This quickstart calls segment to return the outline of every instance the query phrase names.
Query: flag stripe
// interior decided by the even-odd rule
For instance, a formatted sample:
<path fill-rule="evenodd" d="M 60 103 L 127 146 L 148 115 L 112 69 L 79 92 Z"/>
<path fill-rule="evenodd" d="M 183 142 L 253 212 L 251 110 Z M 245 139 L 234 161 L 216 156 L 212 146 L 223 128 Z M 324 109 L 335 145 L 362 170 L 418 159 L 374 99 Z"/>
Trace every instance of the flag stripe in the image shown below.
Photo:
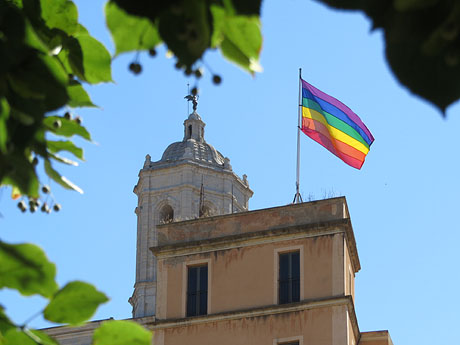
<path fill-rule="evenodd" d="M 349 156 L 343 153 L 339 155 L 332 144 L 330 140 L 322 134 L 318 132 L 306 129 L 302 129 L 303 132 L 312 139 L 320 144 L 347 164 L 357 169 L 361 168 L 364 162 L 357 159 Z"/>
<path fill-rule="evenodd" d="M 338 100 L 326 94 L 312 85 L 301 79 L 302 84 L 303 88 L 308 90 L 317 97 L 341 110 L 345 114 L 355 123 L 363 130 L 366 135 L 366 137 L 370 140 L 369 145 L 375 140 L 372 135 L 366 126 L 356 114 L 349 108 L 344 104 Z"/>
<path fill-rule="evenodd" d="M 347 134 L 329 125 L 323 115 L 314 110 L 306 108 L 303 108 L 303 119 L 308 118 L 314 120 L 315 123 L 321 123 L 322 127 L 321 128 L 325 130 L 332 139 L 336 139 L 341 141 L 356 149 L 366 155 L 370 150 L 363 144 Z"/>
<path fill-rule="evenodd" d="M 328 128 L 322 123 L 309 118 L 304 117 L 303 119 L 302 128 L 307 131 L 315 131 L 319 133 L 329 142 L 333 146 L 335 154 L 340 158 L 342 153 L 347 155 L 360 161 L 364 161 L 366 154 L 355 148 L 347 143 L 342 141 L 336 137 L 331 135 Z M 327 145 L 325 147 L 329 149 Z"/>
<path fill-rule="evenodd" d="M 312 109 L 310 110 L 315 111 L 321 116 L 323 116 L 329 125 L 345 133 L 351 137 L 362 143 L 365 147 L 369 149 L 369 145 L 364 139 L 353 127 L 331 114 L 321 109 L 320 105 L 312 100 L 304 97 L 303 102 L 303 111 L 307 108 Z"/>
<path fill-rule="evenodd" d="M 360 126 L 356 123 L 345 113 L 342 110 L 322 99 L 318 98 L 314 95 L 307 89 L 303 88 L 302 90 L 303 104 L 310 101 L 317 103 L 322 110 L 332 115 L 346 123 L 356 130 L 367 144 L 370 146 L 372 144 L 373 138 L 371 139 Z"/>

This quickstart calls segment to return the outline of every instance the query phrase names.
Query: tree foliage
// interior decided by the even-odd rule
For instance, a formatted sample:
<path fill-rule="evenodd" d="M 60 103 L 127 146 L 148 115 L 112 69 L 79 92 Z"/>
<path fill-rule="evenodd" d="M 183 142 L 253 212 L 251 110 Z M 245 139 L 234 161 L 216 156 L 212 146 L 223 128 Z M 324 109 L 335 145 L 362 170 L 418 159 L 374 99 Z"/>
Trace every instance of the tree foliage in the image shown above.
<path fill-rule="evenodd" d="M 208 0 L 180 1 L 110 0 L 106 6 L 106 22 L 116 46 L 116 54 L 124 52 L 154 49 L 157 44 L 164 43 L 177 59 L 177 67 L 181 68 L 188 73 L 201 59 L 207 49 L 219 49 L 226 58 L 238 65 L 252 74 L 261 70 L 258 60 L 262 45 L 262 38 L 260 20 L 260 12 L 261 0 Z"/>
<path fill-rule="evenodd" d="M 10 185 L 13 190 L 13 197 L 26 196 L 31 200 L 38 199 L 41 190 L 36 167 L 43 166 L 46 174 L 58 184 L 65 188 L 83 192 L 80 188 L 58 173 L 54 166 L 58 163 L 77 165 L 74 161 L 59 155 L 61 151 L 67 151 L 82 161 L 84 152 L 71 141 L 73 136 L 79 136 L 91 142 L 91 136 L 79 121 L 71 118 L 71 107 L 95 107 L 84 87 L 84 83 L 93 84 L 111 81 L 111 56 L 104 46 L 89 34 L 87 30 L 78 22 L 78 10 L 71 0 L 0 0 L 0 185 Z M 220 49 L 224 56 L 249 72 L 254 73 L 262 68 L 258 63 L 262 40 L 259 16 L 261 0 L 212 0 L 180 1 L 110 0 L 105 9 L 107 26 L 115 43 L 115 57 L 122 53 L 148 50 L 154 55 L 156 45 L 164 43 L 177 59 L 177 66 L 188 75 L 199 68 L 203 54 L 209 49 Z M 142 67 L 137 63 L 132 66 L 133 72 L 139 73 Z M 49 136 L 69 138 L 69 140 L 52 140 Z M 214 76 L 214 83 L 220 83 L 220 76 Z"/>
<path fill-rule="evenodd" d="M 80 160 L 84 159 L 83 150 L 72 141 L 76 135 L 91 142 L 91 135 L 78 118 L 72 118 L 72 108 L 95 106 L 83 85 L 111 82 L 111 54 L 78 22 L 78 10 L 71 0 L 0 0 L 0 186 L 11 186 L 13 198 L 24 196 L 29 198 L 31 210 L 37 208 L 40 191 L 47 194 L 50 189 L 39 182 L 37 168 L 42 167 L 47 175 L 62 187 L 82 192 L 80 188 L 59 173 L 54 166 L 58 163 L 77 165 L 74 161 L 60 154 L 64 152 Z M 204 53 L 211 49 L 219 49 L 224 57 L 252 74 L 261 70 L 259 59 L 262 43 L 260 16 L 261 0 L 171 0 L 167 1 L 133 0 L 108 0 L 105 9 L 106 23 L 115 44 L 114 58 L 123 53 L 148 50 L 151 56 L 156 54 L 155 48 L 163 43 L 177 60 L 176 66 L 187 75 L 193 74 L 199 79 Z M 334 8 L 362 11 L 373 21 L 373 29 L 383 29 L 385 36 L 387 61 L 398 79 L 414 93 L 430 101 L 443 111 L 460 96 L 460 4 L 452 0 L 317 0 Z M 32 244 L 8 244 L 0 241 L 0 288 L 14 289 L 25 296 L 40 295 L 49 301 L 42 314 L 48 321 L 70 325 L 78 325 L 88 320 L 100 305 L 109 299 L 89 283 L 74 281 L 60 288 L 55 280 L 55 266 L 40 248 Z M 108 321 L 95 331 L 93 341 L 94 345 L 151 344 L 152 334 L 135 323 L 124 321 Z M 17 325 L 12 322 L 0 305 L 0 345 L 58 344 L 42 331 L 29 329 L 27 324 Z M 130 68 L 135 74 L 141 72 L 141 66 L 134 62 Z M 213 80 L 217 85 L 222 77 L 214 75 Z M 21 200 L 20 207 L 24 211 L 27 205 Z M 49 211 L 49 207 L 43 204 L 42 211 Z"/>
<path fill-rule="evenodd" d="M 11 186 L 13 197 L 28 197 L 31 211 L 38 207 L 40 192 L 49 194 L 49 187 L 40 183 L 36 167 L 43 167 L 45 174 L 64 188 L 83 191 L 59 173 L 54 165 L 58 163 L 78 165 L 73 161 L 59 154 L 64 151 L 83 161 L 83 150 L 72 141 L 76 135 L 91 142 L 90 133 L 82 126 L 79 118 L 72 118 L 71 109 L 77 107 L 95 107 L 83 85 L 112 81 L 110 64 L 112 58 L 106 48 L 90 34 L 78 21 L 78 10 L 71 0 L 0 0 L 0 186 Z M 155 1 L 117 1 L 108 1 L 106 8 L 106 21 L 115 43 L 115 56 L 122 53 L 147 50 L 154 56 L 157 44 L 164 43 L 177 59 L 177 67 L 189 74 L 199 65 L 205 50 L 219 48 L 225 57 L 251 73 L 261 70 L 258 62 L 262 41 L 259 18 L 260 0 L 243 1 L 239 0 Z M 104 294 L 88 283 L 78 281 L 70 282 L 60 289 L 55 280 L 55 266 L 40 248 L 32 244 L 10 244 L 0 241 L 0 288 L 15 289 L 24 296 L 39 295 L 47 299 L 49 303 L 42 312 L 44 318 L 57 324 L 78 325 L 88 320 L 100 305 L 108 300 Z M 93 344 L 133 344 L 144 345 L 151 344 L 152 333 L 130 321 L 107 321 L 94 333 Z M 29 328 L 27 324 L 17 325 L 12 322 L 0 305 L 0 345 L 35 344 L 57 345 L 56 341 L 43 332 Z M 22 200 L 19 205 L 24 212 L 26 205 Z M 47 205 L 42 205 L 42 211 L 50 210 Z M 220 76 L 214 76 L 214 82 L 220 82 Z"/>
<path fill-rule="evenodd" d="M 44 318 L 55 323 L 71 325 L 78 325 L 86 321 L 93 316 L 98 306 L 108 301 L 107 296 L 90 284 L 78 281 L 70 282 L 60 289 L 55 280 L 56 269 L 54 264 L 49 261 L 42 249 L 32 244 L 8 244 L 0 241 L 0 288 L 11 288 L 26 296 L 39 295 L 47 299 L 48 303 L 43 312 Z M 2 306 L 0 304 L 0 345 L 34 345 L 38 344 L 51 345 L 57 345 L 57 342 L 41 331 L 30 329 L 27 324 L 19 325 L 14 324 L 7 316 Z M 133 327 L 129 321 L 107 321 L 103 327 L 103 331 L 98 331 L 94 338 L 94 344 L 109 344 L 113 338 L 123 339 L 119 344 L 128 344 L 151 345 L 151 333 L 145 330 L 141 326 Z"/>
<path fill-rule="evenodd" d="M 392 70 L 400 82 L 412 92 L 435 104 L 442 112 L 452 103 L 460 98 L 460 5 L 459 1 L 443 0 L 352 0 L 348 1 L 332 0 L 318 0 L 337 9 L 358 10 L 366 14 L 372 21 L 374 29 L 380 29 L 384 31 L 386 47 L 386 58 Z"/>
<path fill-rule="evenodd" d="M 83 159 L 82 150 L 70 141 L 50 140 L 50 134 L 55 137 L 71 137 L 77 134 L 87 140 L 91 140 L 89 133 L 78 121 L 72 120 L 69 112 L 71 107 L 95 106 L 83 86 L 84 82 L 92 84 L 111 81 L 111 56 L 104 46 L 90 35 L 86 29 L 78 22 L 78 13 L 74 2 L 66 0 L 0 0 L 0 184 L 12 186 L 14 196 L 25 195 L 32 199 L 38 199 L 40 185 L 37 175 L 37 164 L 41 161 L 48 176 L 65 188 L 81 191 L 78 187 L 57 172 L 53 166 L 57 162 L 76 165 L 73 161 L 59 156 L 58 152 L 67 151 L 73 154 L 79 159 Z"/>

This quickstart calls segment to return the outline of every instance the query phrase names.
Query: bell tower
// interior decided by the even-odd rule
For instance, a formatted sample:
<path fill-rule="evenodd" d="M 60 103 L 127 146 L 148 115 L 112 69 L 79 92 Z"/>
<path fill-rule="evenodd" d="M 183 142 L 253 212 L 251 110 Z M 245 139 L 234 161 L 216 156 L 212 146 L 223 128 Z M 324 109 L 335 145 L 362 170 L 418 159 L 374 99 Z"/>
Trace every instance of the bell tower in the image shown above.
<path fill-rule="evenodd" d="M 138 197 L 138 203 L 135 212 L 137 216 L 137 232 L 136 275 L 133 296 L 128 300 L 133 308 L 133 317 L 155 316 L 157 279 L 156 264 L 156 259 L 149 249 L 157 244 L 157 225 L 165 223 L 244 211 L 248 210 L 248 202 L 253 193 L 249 186 L 246 174 L 241 178 L 234 173 L 230 164 L 230 160 L 205 141 L 204 136 L 205 124 L 196 110 L 197 106 L 197 97 L 189 95 L 187 99 L 193 102 L 193 111 L 184 122 L 184 135 L 183 140 L 169 145 L 164 152 L 160 160 L 155 162 L 151 162 L 151 156 L 147 154 L 143 167 L 140 171 L 138 183 L 134 188 L 134 192 Z"/>

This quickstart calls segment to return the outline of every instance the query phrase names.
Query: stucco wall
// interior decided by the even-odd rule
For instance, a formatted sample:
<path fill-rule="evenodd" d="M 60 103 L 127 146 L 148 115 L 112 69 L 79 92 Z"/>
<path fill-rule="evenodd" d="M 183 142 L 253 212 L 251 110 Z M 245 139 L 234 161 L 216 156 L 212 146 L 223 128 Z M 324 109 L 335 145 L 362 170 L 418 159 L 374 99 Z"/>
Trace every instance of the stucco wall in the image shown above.
<path fill-rule="evenodd" d="M 300 345 L 346 345 L 346 327 L 347 321 L 346 306 L 331 306 L 294 312 L 255 317 L 247 317 L 230 320 L 215 321 L 197 324 L 162 329 L 161 326 L 155 330 L 155 345 L 171 345 L 180 344 L 195 345 L 212 344 L 227 345 L 244 344 L 259 345 L 276 344 L 287 339 L 297 338 Z"/>
<path fill-rule="evenodd" d="M 244 309 L 277 304 L 278 252 L 299 250 L 301 259 L 301 299 L 305 300 L 344 295 L 345 291 L 344 272 L 344 233 L 336 234 L 241 247 L 199 254 L 169 258 L 159 260 L 159 276 L 157 317 L 161 319 L 170 318 L 180 318 L 185 316 L 186 292 L 186 274 L 187 266 L 207 262 L 209 275 L 208 314 Z"/>
<path fill-rule="evenodd" d="M 347 295 L 351 295 L 354 301 L 355 295 L 354 293 L 355 289 L 355 272 L 354 272 L 349 252 L 346 241 L 344 241 L 344 250 L 345 266 L 344 270 L 345 284 L 345 294 Z"/>

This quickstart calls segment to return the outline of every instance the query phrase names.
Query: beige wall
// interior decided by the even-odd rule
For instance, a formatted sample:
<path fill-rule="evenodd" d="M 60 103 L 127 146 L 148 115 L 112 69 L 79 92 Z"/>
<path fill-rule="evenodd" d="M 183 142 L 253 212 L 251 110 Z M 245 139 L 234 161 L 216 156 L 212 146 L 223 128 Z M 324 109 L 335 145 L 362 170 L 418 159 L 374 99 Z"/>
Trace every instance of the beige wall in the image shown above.
<path fill-rule="evenodd" d="M 244 309 L 277 304 L 277 283 L 278 271 L 277 267 L 278 253 L 288 251 L 299 250 L 301 254 L 301 299 L 306 300 L 324 298 L 332 296 L 340 296 L 345 294 L 344 257 L 344 233 L 336 234 L 234 248 L 220 251 L 184 256 L 178 256 L 159 260 L 158 272 L 159 276 L 157 319 L 181 318 L 185 316 L 186 272 L 188 265 L 194 265 L 200 263 L 208 263 L 208 273 L 209 295 L 208 314 Z"/>
<path fill-rule="evenodd" d="M 355 295 L 354 291 L 355 289 L 355 273 L 353 268 L 346 241 L 344 241 L 345 266 L 344 270 L 345 274 L 345 294 L 347 295 L 351 295 L 354 301 Z"/>
<path fill-rule="evenodd" d="M 161 328 L 161 325 L 154 327 L 155 335 L 155 345 L 185 344 L 190 345 L 216 344 L 223 345 L 248 344 L 255 345 L 272 345 L 288 339 L 297 338 L 300 345 L 346 345 L 347 306 L 342 306 L 332 306 L 266 316 L 237 318 L 229 320 L 220 320 L 176 327 Z"/>

